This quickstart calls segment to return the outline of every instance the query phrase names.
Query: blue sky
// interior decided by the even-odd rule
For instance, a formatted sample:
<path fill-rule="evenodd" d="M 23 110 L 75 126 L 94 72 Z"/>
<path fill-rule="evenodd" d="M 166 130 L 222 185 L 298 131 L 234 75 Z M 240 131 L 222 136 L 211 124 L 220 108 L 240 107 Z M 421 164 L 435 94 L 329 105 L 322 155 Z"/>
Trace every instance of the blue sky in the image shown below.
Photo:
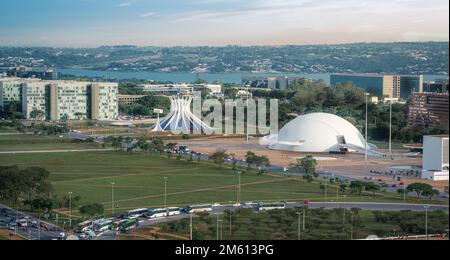
<path fill-rule="evenodd" d="M 250 45 L 317 44 L 357 42 L 424 41 L 449 41 L 449 0 L 122 0 L 0 0 L 1 13 L 0 18 L 0 45 L 85 47 L 122 44 L 169 46 L 180 45 L 224 45 L 231 44 Z"/>

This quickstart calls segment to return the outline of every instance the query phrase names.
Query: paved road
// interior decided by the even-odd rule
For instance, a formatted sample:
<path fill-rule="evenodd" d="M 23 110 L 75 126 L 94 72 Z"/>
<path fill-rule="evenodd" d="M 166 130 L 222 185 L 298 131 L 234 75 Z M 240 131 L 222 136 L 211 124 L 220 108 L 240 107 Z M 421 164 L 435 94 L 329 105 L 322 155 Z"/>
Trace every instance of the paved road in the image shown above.
<path fill-rule="evenodd" d="M 310 204 L 310 208 L 325 208 L 329 209 L 336 208 L 345 208 L 349 209 L 354 208 L 359 208 L 364 210 L 385 211 L 401 211 L 408 210 L 413 211 L 422 212 L 426 211 L 425 205 L 415 204 L 407 204 L 385 203 L 373 203 L 361 202 L 363 203 L 355 202 L 348 202 L 343 203 L 329 202 L 315 202 Z M 429 205 L 429 211 L 448 211 L 449 207 L 445 205 Z"/>
<path fill-rule="evenodd" d="M 7 229 L 7 225 L 15 223 L 17 219 L 21 220 L 27 218 L 28 222 L 28 227 L 26 228 L 15 227 L 14 229 L 9 231 L 14 233 L 17 228 L 17 234 L 27 239 L 32 240 L 53 240 L 58 238 L 61 230 L 60 228 L 54 225 L 44 222 L 25 214 L 21 212 L 16 213 L 16 210 L 0 205 L 0 227 Z M 45 225 L 45 228 L 41 227 L 39 230 L 40 223 L 44 223 L 42 224 Z"/>
<path fill-rule="evenodd" d="M 115 151 L 115 149 L 79 149 L 77 150 L 44 150 L 26 151 L 6 151 L 0 152 L 0 154 L 24 154 L 43 153 L 57 153 L 76 152 L 98 152 Z"/>

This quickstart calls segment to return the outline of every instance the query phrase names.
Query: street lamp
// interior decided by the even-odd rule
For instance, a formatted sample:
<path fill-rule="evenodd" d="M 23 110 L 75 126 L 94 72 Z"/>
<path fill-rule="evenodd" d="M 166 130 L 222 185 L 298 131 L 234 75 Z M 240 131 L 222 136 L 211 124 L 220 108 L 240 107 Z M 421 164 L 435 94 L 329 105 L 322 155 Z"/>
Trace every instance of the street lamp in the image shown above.
<path fill-rule="evenodd" d="M 365 166 L 367 169 L 368 153 L 368 98 L 370 95 L 369 93 L 365 93 L 366 110 L 365 127 Z"/>
<path fill-rule="evenodd" d="M 241 174 L 243 173 L 239 172 L 238 173 L 238 185 L 237 189 L 238 187 L 237 193 L 238 191 L 237 198 L 237 204 L 240 204 L 241 202 Z"/>
<path fill-rule="evenodd" d="M 303 231 L 305 231 L 306 227 L 306 207 L 303 207 Z"/>
<path fill-rule="evenodd" d="M 190 217 L 190 239 L 192 242 L 193 238 L 193 217 L 191 212 Z"/>
<path fill-rule="evenodd" d="M 164 206 L 167 211 L 167 181 L 168 177 L 164 177 Z"/>
<path fill-rule="evenodd" d="M 355 213 L 351 212 L 351 240 L 353 240 L 353 234 L 354 230 L 353 232 L 354 226 L 354 214 Z"/>
<path fill-rule="evenodd" d="M 299 212 L 295 213 L 298 215 L 298 240 L 301 240 L 301 215 L 303 215 Z"/>
<path fill-rule="evenodd" d="M 114 194 L 114 187 L 115 183 L 113 181 L 111 184 L 112 191 L 111 189 L 112 203 L 112 214 L 113 218 L 115 214 L 115 204 L 114 199 L 115 201 Z"/>
<path fill-rule="evenodd" d="M 426 240 L 429 240 L 428 231 L 428 211 L 430 207 L 429 205 L 425 205 L 424 207 L 426 212 L 425 229 L 426 235 Z"/>
<path fill-rule="evenodd" d="M 72 228 L 72 194 L 74 193 L 70 192 L 68 193 L 69 195 L 69 227 Z"/>
<path fill-rule="evenodd" d="M 218 242 L 219 240 L 219 220 L 220 222 L 219 218 L 219 214 L 215 214 L 217 215 L 217 230 L 216 232 L 217 238 L 216 238 Z"/>

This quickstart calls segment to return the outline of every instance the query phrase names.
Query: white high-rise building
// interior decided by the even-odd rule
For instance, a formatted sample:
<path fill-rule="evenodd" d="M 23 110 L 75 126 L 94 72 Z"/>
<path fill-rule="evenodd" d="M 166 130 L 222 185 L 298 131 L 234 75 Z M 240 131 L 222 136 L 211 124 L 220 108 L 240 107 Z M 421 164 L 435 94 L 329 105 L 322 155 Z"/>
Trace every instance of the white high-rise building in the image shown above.
<path fill-rule="evenodd" d="M 428 180 L 433 180 L 437 181 L 442 180 L 449 180 L 449 135 L 435 135 L 433 136 L 425 136 L 424 139 L 423 164 L 422 178 Z"/>
<path fill-rule="evenodd" d="M 84 119 L 105 120 L 113 120 L 118 118 L 118 96 L 119 92 L 117 83 L 111 83 L 67 81 L 58 80 L 56 81 L 49 81 L 22 79 L 3 78 L 0 81 L 0 106 L 3 107 L 7 102 L 16 101 L 21 103 L 23 118 L 30 119 L 33 110 L 38 110 L 42 112 L 44 120 L 80 120 Z"/>

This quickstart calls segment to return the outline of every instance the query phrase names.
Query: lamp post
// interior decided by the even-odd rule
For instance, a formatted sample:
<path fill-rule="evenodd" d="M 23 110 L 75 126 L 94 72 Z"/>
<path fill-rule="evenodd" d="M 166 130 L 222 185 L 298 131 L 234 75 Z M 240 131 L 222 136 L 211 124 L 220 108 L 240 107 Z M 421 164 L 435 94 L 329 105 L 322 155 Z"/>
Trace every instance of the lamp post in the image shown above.
<path fill-rule="evenodd" d="M 336 207 L 339 208 L 339 184 L 338 182 L 334 182 L 336 183 Z"/>
<path fill-rule="evenodd" d="M 406 204 L 406 198 L 407 192 L 406 188 L 406 184 L 404 181 L 403 186 L 403 203 Z"/>
<path fill-rule="evenodd" d="M 303 215 L 299 212 L 297 212 L 298 218 L 298 240 L 301 240 L 301 215 Z"/>
<path fill-rule="evenodd" d="M 241 202 L 241 174 L 243 173 L 239 172 L 238 173 L 238 189 L 237 200 L 237 204 L 240 204 Z"/>
<path fill-rule="evenodd" d="M 217 214 L 217 228 L 216 232 L 217 238 L 216 237 L 217 241 L 219 241 L 219 220 L 220 222 L 219 218 L 219 214 Z"/>
<path fill-rule="evenodd" d="M 114 194 L 114 188 L 115 184 L 113 181 L 111 184 L 112 191 L 111 189 L 112 203 L 112 214 L 113 218 L 115 214 L 115 204 L 114 199 L 115 201 Z"/>
<path fill-rule="evenodd" d="M 306 229 L 306 207 L 304 207 L 303 210 L 303 231 L 307 230 Z"/>
<path fill-rule="evenodd" d="M 164 207 L 167 211 L 167 181 L 168 177 L 164 177 Z"/>
<path fill-rule="evenodd" d="M 191 212 L 190 217 L 190 239 L 192 242 L 193 238 L 193 217 Z"/>
<path fill-rule="evenodd" d="M 229 216 L 230 214 L 229 225 L 230 239 L 231 241 L 232 233 L 232 211 L 230 210 Z"/>
<path fill-rule="evenodd" d="M 369 93 L 365 93 L 366 110 L 365 121 L 365 166 L 367 169 L 368 153 L 368 98 L 370 94 Z"/>
<path fill-rule="evenodd" d="M 354 214 L 355 213 L 351 212 L 351 240 L 353 240 L 353 235 L 354 229 L 353 231 L 354 227 Z"/>
<path fill-rule="evenodd" d="M 426 236 L 426 240 L 429 240 L 428 231 L 428 211 L 430 207 L 431 206 L 427 205 L 425 206 L 424 207 L 426 212 L 425 227 Z"/>
<path fill-rule="evenodd" d="M 70 192 L 68 193 L 69 195 L 69 227 L 72 228 L 72 194 L 74 193 Z"/>

